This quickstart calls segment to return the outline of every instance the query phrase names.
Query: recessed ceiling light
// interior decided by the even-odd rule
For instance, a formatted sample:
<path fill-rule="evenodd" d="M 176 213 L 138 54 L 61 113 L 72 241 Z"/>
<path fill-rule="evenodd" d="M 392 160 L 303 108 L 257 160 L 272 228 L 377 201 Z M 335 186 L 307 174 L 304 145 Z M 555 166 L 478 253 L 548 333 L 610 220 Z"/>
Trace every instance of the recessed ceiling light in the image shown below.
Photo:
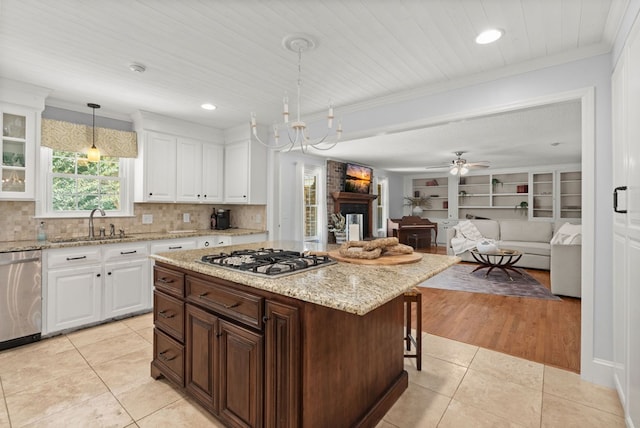
<path fill-rule="evenodd" d="M 216 106 L 210 103 L 205 103 L 201 105 L 201 109 L 202 108 L 206 110 L 215 110 L 216 108 Z"/>
<path fill-rule="evenodd" d="M 488 44 L 496 41 L 501 38 L 505 31 L 498 29 L 488 29 L 479 34 L 474 41 L 478 44 Z"/>
<path fill-rule="evenodd" d="M 133 63 L 129 65 L 129 69 L 134 72 L 139 73 L 143 73 L 146 71 L 146 67 L 142 64 L 137 63 Z"/>

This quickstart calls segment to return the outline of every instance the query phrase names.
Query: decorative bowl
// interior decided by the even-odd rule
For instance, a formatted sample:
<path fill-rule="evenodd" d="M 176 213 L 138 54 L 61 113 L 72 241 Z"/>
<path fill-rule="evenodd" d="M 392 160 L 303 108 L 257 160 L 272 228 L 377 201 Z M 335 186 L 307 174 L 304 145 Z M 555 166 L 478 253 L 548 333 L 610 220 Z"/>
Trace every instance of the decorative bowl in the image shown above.
<path fill-rule="evenodd" d="M 490 254 L 498 252 L 499 249 L 495 243 L 491 242 L 484 240 L 486 241 L 481 241 L 476 244 L 477 251 L 480 253 L 485 254 Z"/>

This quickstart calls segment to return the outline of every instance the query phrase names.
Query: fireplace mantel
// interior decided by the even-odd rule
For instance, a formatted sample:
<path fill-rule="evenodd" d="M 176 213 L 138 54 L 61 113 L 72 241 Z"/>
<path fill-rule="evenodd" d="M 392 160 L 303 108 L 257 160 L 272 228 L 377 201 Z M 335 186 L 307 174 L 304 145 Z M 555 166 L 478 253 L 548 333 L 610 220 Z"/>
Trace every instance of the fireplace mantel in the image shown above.
<path fill-rule="evenodd" d="M 342 213 L 341 209 L 341 205 L 351 205 L 355 204 L 360 205 L 366 205 L 368 214 L 366 225 L 367 229 L 364 234 L 365 238 L 373 237 L 373 201 L 379 196 L 371 194 L 364 194 L 349 192 L 332 192 L 332 196 L 335 202 L 334 207 L 334 213 Z"/>

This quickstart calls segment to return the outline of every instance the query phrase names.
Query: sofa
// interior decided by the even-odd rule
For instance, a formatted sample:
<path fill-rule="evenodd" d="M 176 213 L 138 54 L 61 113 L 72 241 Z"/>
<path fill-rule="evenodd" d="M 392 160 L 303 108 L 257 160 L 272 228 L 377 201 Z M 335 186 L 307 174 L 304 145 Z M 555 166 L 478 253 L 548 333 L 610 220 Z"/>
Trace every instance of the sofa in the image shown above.
<path fill-rule="evenodd" d="M 521 259 L 516 263 L 516 267 L 550 270 L 551 262 L 551 247 L 550 242 L 553 235 L 553 224 L 549 222 L 520 220 L 470 220 L 477 228 L 484 238 L 495 240 L 499 248 L 512 249 L 523 253 Z M 454 255 L 451 239 L 457 235 L 457 227 L 447 228 L 447 254 Z M 476 262 L 468 250 L 458 255 L 463 261 Z"/>

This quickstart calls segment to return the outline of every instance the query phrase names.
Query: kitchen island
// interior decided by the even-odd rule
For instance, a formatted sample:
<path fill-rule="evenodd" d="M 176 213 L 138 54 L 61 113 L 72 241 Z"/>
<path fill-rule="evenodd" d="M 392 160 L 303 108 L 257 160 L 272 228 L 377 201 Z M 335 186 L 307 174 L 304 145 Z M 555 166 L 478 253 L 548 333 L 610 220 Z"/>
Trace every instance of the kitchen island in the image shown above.
<path fill-rule="evenodd" d="M 295 426 L 314 427 L 341 426 L 375 426 L 407 387 L 409 378 L 403 367 L 403 292 L 456 263 L 458 258 L 427 254 L 417 263 L 393 266 L 364 266 L 347 263 L 340 263 L 279 278 L 268 278 L 196 262 L 204 255 L 248 248 L 274 247 L 301 251 L 307 249 L 294 242 L 266 242 L 257 244 L 159 254 L 152 256 L 156 263 L 154 271 L 154 357 L 150 372 L 155 379 L 163 375 L 181 387 L 228 426 Z"/>

